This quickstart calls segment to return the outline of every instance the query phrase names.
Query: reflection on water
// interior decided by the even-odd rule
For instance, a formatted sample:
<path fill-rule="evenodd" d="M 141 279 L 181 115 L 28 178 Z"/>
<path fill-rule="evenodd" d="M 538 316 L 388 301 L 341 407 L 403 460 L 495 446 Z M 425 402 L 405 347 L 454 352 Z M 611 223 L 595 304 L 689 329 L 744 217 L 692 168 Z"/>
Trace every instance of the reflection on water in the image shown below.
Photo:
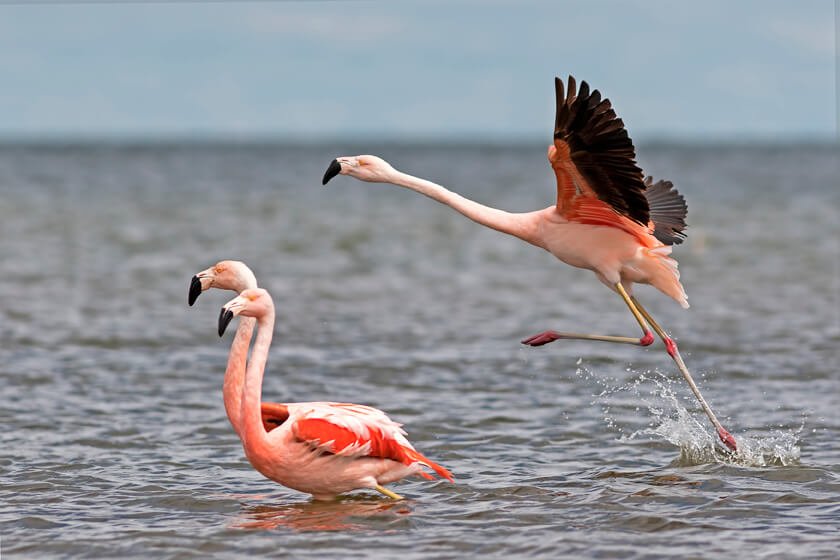
<path fill-rule="evenodd" d="M 287 505 L 263 505 L 245 506 L 240 516 L 230 527 L 238 529 L 273 529 L 280 527 L 302 532 L 315 531 L 359 531 L 375 529 L 391 529 L 403 522 L 412 512 L 409 502 L 353 496 L 346 496 L 334 501 L 315 501 L 298 503 Z"/>

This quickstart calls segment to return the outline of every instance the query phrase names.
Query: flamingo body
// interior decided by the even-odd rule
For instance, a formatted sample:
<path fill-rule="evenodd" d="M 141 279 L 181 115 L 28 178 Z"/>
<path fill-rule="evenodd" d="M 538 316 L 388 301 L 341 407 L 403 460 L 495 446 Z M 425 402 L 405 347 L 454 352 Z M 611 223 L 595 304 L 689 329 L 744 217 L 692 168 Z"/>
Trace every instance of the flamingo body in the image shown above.
<path fill-rule="evenodd" d="M 610 289 L 615 290 L 615 284 L 619 282 L 632 294 L 632 283 L 650 284 L 678 302 L 684 309 L 688 307 L 687 297 L 680 282 L 676 261 L 670 257 L 671 247 L 659 242 L 651 233 L 640 239 L 642 232 L 634 232 L 625 227 L 589 222 L 573 221 L 563 216 L 553 206 L 536 214 L 538 219 L 539 245 L 561 261 L 572 266 L 593 271 L 598 279 Z"/>
<path fill-rule="evenodd" d="M 246 456 L 254 468 L 266 477 L 292 489 L 311 494 L 317 499 L 328 499 L 357 488 L 373 488 L 382 491 L 381 486 L 415 474 L 431 479 L 422 469 L 426 466 L 448 481 L 454 480 L 450 472 L 417 452 L 406 438 L 400 424 L 393 421 L 381 410 L 362 405 L 330 402 L 272 403 L 269 410 L 277 427 L 269 431 L 265 427 L 263 417 L 266 411 L 261 405 L 261 387 L 274 325 L 274 307 L 270 295 L 264 289 L 247 289 L 225 306 L 220 317 L 220 335 L 234 315 L 257 318 L 257 333 L 247 365 L 242 389 L 239 433 Z M 238 363 L 246 358 L 248 349 L 233 342 L 229 360 Z"/>
<path fill-rule="evenodd" d="M 449 472 L 417 452 L 405 437 L 405 432 L 380 410 L 362 405 L 326 402 L 285 403 L 288 417 L 279 427 L 271 431 L 263 444 L 255 446 L 245 443 L 246 456 L 256 470 L 265 476 L 290 488 L 311 494 L 317 499 L 327 499 L 355 489 L 387 484 L 415 474 L 429 478 L 433 478 L 422 470 L 424 465 L 451 481 L 452 477 Z"/>

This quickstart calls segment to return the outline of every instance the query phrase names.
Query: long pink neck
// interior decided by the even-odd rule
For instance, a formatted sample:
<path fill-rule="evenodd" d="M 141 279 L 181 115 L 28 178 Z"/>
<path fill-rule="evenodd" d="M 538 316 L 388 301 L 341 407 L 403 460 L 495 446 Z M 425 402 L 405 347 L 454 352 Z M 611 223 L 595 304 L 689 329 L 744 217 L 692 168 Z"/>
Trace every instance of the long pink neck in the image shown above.
<path fill-rule="evenodd" d="M 231 346 L 223 383 L 223 397 L 225 409 L 229 420 L 237 434 L 241 437 L 241 403 L 247 357 L 247 355 L 256 321 L 253 317 L 241 317 Z"/>
<path fill-rule="evenodd" d="M 270 309 L 263 315 L 257 318 L 257 331 L 250 359 L 247 365 L 241 403 L 241 435 L 246 451 L 257 449 L 266 442 L 267 434 L 262 422 L 261 409 L 261 390 L 265 367 L 273 335 L 273 330 L 275 317 L 274 310 Z"/>
<path fill-rule="evenodd" d="M 473 221 L 501 232 L 506 233 L 538 246 L 542 246 L 539 241 L 538 212 L 522 213 L 512 213 L 486 206 L 466 198 L 430 181 L 395 170 L 395 174 L 391 178 L 392 183 L 418 192 L 452 208 Z"/>

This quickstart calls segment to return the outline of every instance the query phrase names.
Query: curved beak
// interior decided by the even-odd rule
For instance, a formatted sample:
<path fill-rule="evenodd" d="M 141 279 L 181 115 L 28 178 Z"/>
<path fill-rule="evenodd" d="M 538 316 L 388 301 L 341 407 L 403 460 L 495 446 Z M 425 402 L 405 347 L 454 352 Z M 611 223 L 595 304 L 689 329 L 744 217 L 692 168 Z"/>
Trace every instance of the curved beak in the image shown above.
<path fill-rule="evenodd" d="M 224 307 L 220 311 L 218 322 L 218 333 L 220 337 L 223 336 L 224 332 L 234 316 L 234 312 Z"/>
<path fill-rule="evenodd" d="M 202 291 L 202 286 L 199 277 L 196 275 L 192 277 L 189 290 L 188 298 L 188 302 L 189 306 L 193 305 Z"/>
<path fill-rule="evenodd" d="M 330 180 L 341 172 L 341 165 L 336 158 L 330 164 L 325 173 L 322 180 L 322 185 L 326 185 Z"/>

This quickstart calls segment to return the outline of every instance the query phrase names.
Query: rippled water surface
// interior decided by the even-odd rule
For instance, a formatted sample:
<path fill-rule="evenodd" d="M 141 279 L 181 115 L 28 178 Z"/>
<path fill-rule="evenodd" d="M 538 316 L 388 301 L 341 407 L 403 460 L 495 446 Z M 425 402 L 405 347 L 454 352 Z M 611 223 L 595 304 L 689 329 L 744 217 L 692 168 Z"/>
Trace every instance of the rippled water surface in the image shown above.
<path fill-rule="evenodd" d="M 647 172 L 673 179 L 689 201 L 689 241 L 675 250 L 692 307 L 688 312 L 647 286 L 638 289 L 639 300 L 675 335 L 706 397 L 745 450 L 734 458 L 718 450 L 707 422 L 660 344 L 646 349 L 571 341 L 527 349 L 517 341 L 547 328 L 630 335 L 638 328 L 621 302 L 589 273 L 565 266 L 546 253 L 483 227 L 418 194 L 340 177 L 324 189 L 319 178 L 334 155 L 376 152 L 407 172 L 427 177 L 492 206 L 521 211 L 545 207 L 553 201 L 554 181 L 541 147 L 190 145 L 5 147 L 0 148 L 0 333 L 0 419 L 0 552 L 4 558 L 92 557 L 161 558 L 274 556 L 388 558 L 538 557 L 835 558 L 840 554 L 840 376 L 838 372 L 838 170 L 834 146 L 750 147 L 641 146 L 640 159 Z M 244 259 L 274 296 L 279 315 L 263 393 L 272 401 L 335 400 L 374 404 L 405 424 L 416 447 L 453 471 L 457 484 L 409 479 L 392 487 L 410 499 L 396 503 L 362 491 L 334 503 L 316 503 L 259 476 L 248 464 L 224 414 L 220 388 L 230 336 L 220 340 L 215 332 L 218 309 L 232 294 L 210 291 L 191 309 L 185 299 L 191 275 L 222 258 Z"/>

